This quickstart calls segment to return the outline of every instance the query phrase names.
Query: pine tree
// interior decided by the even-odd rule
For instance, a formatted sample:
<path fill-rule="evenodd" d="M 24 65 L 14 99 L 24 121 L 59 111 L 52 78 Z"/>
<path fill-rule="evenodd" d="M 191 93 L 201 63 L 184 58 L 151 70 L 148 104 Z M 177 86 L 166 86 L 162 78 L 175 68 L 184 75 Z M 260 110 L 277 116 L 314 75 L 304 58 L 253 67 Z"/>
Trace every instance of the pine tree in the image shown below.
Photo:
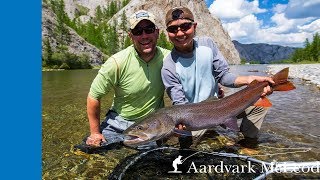
<path fill-rule="evenodd" d="M 95 14 L 95 18 L 96 22 L 100 22 L 101 21 L 103 17 L 103 13 L 100 6 L 97 6 Z"/>
<path fill-rule="evenodd" d="M 132 44 L 131 38 L 129 36 L 125 36 L 124 44 L 123 48 L 126 48 Z"/>
<path fill-rule="evenodd" d="M 117 30 L 116 28 L 117 22 L 115 19 L 112 27 L 111 25 L 110 43 L 111 42 L 110 44 L 112 48 L 111 50 L 111 54 L 116 54 L 114 53 L 118 52 L 119 48 L 119 42 Z"/>
<path fill-rule="evenodd" d="M 303 59 L 303 57 L 304 49 L 300 48 L 296 50 L 295 51 L 292 56 L 291 58 L 293 62 L 297 63 L 298 62 L 302 61 Z"/>
<path fill-rule="evenodd" d="M 122 7 L 124 7 L 128 4 L 130 0 L 123 0 L 122 3 Z"/>
<path fill-rule="evenodd" d="M 168 41 L 166 36 L 164 32 L 165 31 L 161 31 L 158 41 L 157 40 L 157 45 L 164 48 L 168 49 L 172 49 L 173 45 Z"/>
<path fill-rule="evenodd" d="M 54 1 L 52 0 L 51 3 L 51 7 L 57 17 L 57 24 L 54 31 L 55 32 L 55 36 L 60 46 L 61 45 L 65 45 L 67 41 L 68 42 L 70 41 L 70 37 L 68 27 L 67 29 L 66 24 L 71 24 L 70 21 L 70 20 L 67 15 L 64 11 L 65 6 L 63 0 Z"/>
<path fill-rule="evenodd" d="M 121 43 L 121 48 L 123 49 L 125 45 L 124 46 L 125 42 L 125 34 L 127 31 L 127 24 L 126 26 L 127 22 L 127 17 L 124 9 L 121 16 L 121 20 L 120 29 L 122 30 Z"/>
<path fill-rule="evenodd" d="M 90 43 L 95 44 L 95 24 L 91 21 L 90 21 L 86 23 L 84 35 L 85 39 Z"/>
<path fill-rule="evenodd" d="M 118 52 L 119 48 L 119 42 L 116 28 L 115 27 L 115 26 L 108 26 L 105 32 L 106 36 L 105 43 L 106 41 L 106 47 L 105 51 L 108 56 L 110 56 Z M 114 23 L 115 25 L 117 24 L 115 20 Z"/>
<path fill-rule="evenodd" d="M 118 10 L 117 7 L 117 3 L 113 1 L 109 4 L 111 5 L 107 8 L 109 8 L 109 18 L 110 18 L 115 14 L 116 14 Z"/>
<path fill-rule="evenodd" d="M 103 39 L 104 35 L 104 23 L 100 23 L 95 30 L 95 45 L 96 47 L 101 49 L 105 48 L 104 37 Z"/>
<path fill-rule="evenodd" d="M 311 54 L 313 61 L 318 62 L 320 62 L 320 38 L 318 33 L 316 33 L 313 37 L 313 41 L 311 45 Z"/>
<path fill-rule="evenodd" d="M 53 64 L 52 61 L 52 56 L 53 52 L 49 41 L 49 38 L 45 38 L 43 42 L 43 51 L 42 60 L 43 66 L 49 66 Z"/>
<path fill-rule="evenodd" d="M 304 48 L 305 46 L 303 53 L 304 60 L 309 61 L 311 60 L 311 46 L 308 38 L 307 37 L 304 43 Z"/>

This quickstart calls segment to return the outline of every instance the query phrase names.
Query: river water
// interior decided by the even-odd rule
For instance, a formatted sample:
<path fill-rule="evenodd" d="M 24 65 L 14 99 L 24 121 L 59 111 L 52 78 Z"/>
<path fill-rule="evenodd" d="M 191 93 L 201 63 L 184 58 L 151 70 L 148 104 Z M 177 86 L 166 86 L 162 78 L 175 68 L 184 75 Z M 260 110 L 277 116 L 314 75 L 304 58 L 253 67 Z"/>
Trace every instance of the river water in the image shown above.
<path fill-rule="evenodd" d="M 86 113 L 86 97 L 91 83 L 98 70 L 72 70 L 74 71 L 43 72 L 42 79 L 42 179 L 106 179 L 113 172 L 117 165 L 123 163 L 126 158 L 131 155 L 135 155 L 139 151 L 122 146 L 97 154 L 93 154 L 83 153 L 74 149 L 74 145 L 81 143 L 82 139 L 89 133 L 89 128 Z M 320 161 L 320 129 L 319 125 L 320 115 L 320 90 L 315 86 L 298 79 L 291 79 L 294 83 L 297 89 L 287 92 L 274 92 L 269 98 L 273 104 L 268 113 L 264 123 L 263 123 L 259 140 L 259 147 L 254 151 L 243 151 L 239 149 L 234 150 L 234 153 L 241 153 L 268 162 L 295 161 L 299 162 L 306 161 Z M 216 151 L 231 151 L 225 147 L 230 147 L 238 138 L 237 134 L 220 128 L 215 129 L 218 135 L 213 138 L 203 138 L 194 149 L 199 150 L 204 150 L 209 152 Z M 239 66 L 231 66 L 231 71 L 243 75 L 266 75 L 266 65 L 243 65 Z M 107 97 L 103 98 L 102 103 L 103 112 L 111 105 L 112 98 L 113 94 L 111 92 Z M 235 92 L 235 89 L 226 89 L 227 95 Z M 276 175 L 268 177 L 274 180 L 283 176 Z M 287 174 L 286 177 L 292 178 L 297 177 L 295 174 Z M 166 97 L 166 105 L 171 104 Z M 172 147 L 177 147 L 173 139 Z M 184 179 L 180 175 L 178 179 Z M 173 175 L 169 177 L 175 179 Z M 320 173 L 315 176 L 319 177 Z"/>

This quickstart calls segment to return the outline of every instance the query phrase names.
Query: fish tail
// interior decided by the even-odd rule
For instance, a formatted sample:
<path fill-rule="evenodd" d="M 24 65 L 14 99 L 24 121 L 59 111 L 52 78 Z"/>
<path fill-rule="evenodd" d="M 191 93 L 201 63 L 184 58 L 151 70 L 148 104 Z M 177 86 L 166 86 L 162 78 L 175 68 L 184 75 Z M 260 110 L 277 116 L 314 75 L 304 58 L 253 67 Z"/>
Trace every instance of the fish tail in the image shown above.
<path fill-rule="evenodd" d="M 295 89 L 295 87 L 292 82 L 288 81 L 289 68 L 284 68 L 273 76 L 272 78 L 275 83 L 272 86 L 273 91 L 289 91 Z M 266 97 L 261 97 L 254 105 L 254 106 L 258 106 L 267 108 L 272 106 L 272 104 L 268 98 Z"/>
<path fill-rule="evenodd" d="M 266 97 L 264 97 L 266 96 L 262 97 L 253 105 L 256 106 L 268 108 L 272 106 L 272 104 L 270 100 Z"/>
<path fill-rule="evenodd" d="M 273 86 L 272 85 L 274 91 L 289 91 L 295 89 L 295 87 L 292 82 L 288 81 L 289 68 L 288 67 L 283 69 L 282 70 L 275 74 L 272 78 L 275 83 Z"/>

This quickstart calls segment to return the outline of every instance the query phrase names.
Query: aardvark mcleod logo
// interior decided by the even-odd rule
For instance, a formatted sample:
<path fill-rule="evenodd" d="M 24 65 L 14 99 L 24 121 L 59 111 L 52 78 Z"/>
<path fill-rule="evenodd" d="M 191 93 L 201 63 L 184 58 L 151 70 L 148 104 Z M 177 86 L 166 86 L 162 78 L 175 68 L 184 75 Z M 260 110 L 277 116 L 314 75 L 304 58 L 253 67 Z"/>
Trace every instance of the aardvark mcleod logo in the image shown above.
<path fill-rule="evenodd" d="M 182 171 L 178 171 L 178 164 L 182 164 L 184 162 L 181 160 L 182 156 L 180 154 L 172 163 L 172 165 L 174 169 L 173 171 L 168 171 L 168 173 L 182 173 Z"/>
<path fill-rule="evenodd" d="M 242 164 L 227 164 L 227 161 L 220 160 L 214 164 L 202 164 L 198 164 L 193 161 L 191 161 L 190 165 L 186 164 L 183 165 L 188 167 L 185 173 L 219 173 L 217 174 L 224 173 L 240 174 L 243 173 L 320 173 L 320 161 L 308 162 L 274 162 L 270 163 L 261 161 L 257 162 L 262 164 L 258 165 L 249 160 Z M 181 158 L 184 156 L 179 155 L 172 163 L 173 171 L 168 171 L 168 173 L 181 173 L 183 172 L 178 170 L 178 165 L 183 163 L 189 158 L 200 152 L 197 152 L 183 159 Z"/>

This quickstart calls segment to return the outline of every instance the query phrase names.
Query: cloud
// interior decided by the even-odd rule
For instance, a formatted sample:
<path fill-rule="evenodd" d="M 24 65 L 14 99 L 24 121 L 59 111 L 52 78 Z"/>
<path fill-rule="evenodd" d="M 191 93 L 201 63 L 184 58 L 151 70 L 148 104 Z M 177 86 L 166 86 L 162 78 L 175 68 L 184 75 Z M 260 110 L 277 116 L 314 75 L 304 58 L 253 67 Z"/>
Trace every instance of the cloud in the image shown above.
<path fill-rule="evenodd" d="M 282 13 L 286 10 L 287 6 L 286 4 L 278 4 L 273 8 L 273 12 L 278 13 Z"/>
<path fill-rule="evenodd" d="M 316 10 L 311 8 L 313 8 L 320 4 L 320 0 L 305 1 L 295 0 L 290 0 L 288 4 L 276 4 L 268 10 L 259 8 L 259 3 L 257 0 L 249 2 L 248 0 L 216 0 L 210 5 L 209 10 L 210 12 L 221 19 L 223 27 L 227 30 L 232 39 L 244 43 L 265 43 L 289 46 L 302 47 L 306 37 L 311 41 L 313 36 L 316 32 L 320 32 L 320 19 L 312 16 L 303 16 L 300 14 L 299 18 L 288 17 L 288 12 L 292 10 L 292 7 L 296 7 L 300 6 L 300 9 L 304 9 L 301 7 L 309 7 L 310 11 L 316 11 L 320 12 L 320 9 Z M 261 13 L 266 11 L 270 16 L 260 16 L 264 18 L 257 19 L 257 14 Z M 269 1 L 262 1 L 262 3 L 266 3 Z M 315 14 L 314 12 L 310 12 L 309 14 Z"/>
<path fill-rule="evenodd" d="M 254 36 L 259 30 L 259 28 L 261 25 L 261 23 L 254 15 L 250 14 L 240 19 L 239 21 L 228 23 L 223 24 L 223 26 L 228 32 L 232 39 L 242 39 L 246 37 Z"/>
<path fill-rule="evenodd" d="M 312 17 L 320 17 L 320 0 L 290 0 L 288 4 L 287 8 L 285 11 L 285 15 L 286 17 L 291 19 L 292 18 L 294 19 Z"/>
<path fill-rule="evenodd" d="M 304 32 L 303 31 L 311 33 L 316 32 L 320 32 L 320 19 L 318 19 L 314 21 L 309 24 L 300 26 L 298 26 L 299 31 L 300 31 Z"/>
<path fill-rule="evenodd" d="M 216 0 L 210 5 L 209 10 L 210 12 L 216 15 L 221 19 L 225 20 L 229 20 L 242 18 L 250 14 L 255 13 L 261 13 L 266 12 L 266 9 L 260 9 L 259 6 L 259 1 L 255 0 L 251 2 L 249 2 L 245 0 L 236 0 L 238 1 L 230 0 Z"/>
<path fill-rule="evenodd" d="M 265 30 L 260 30 L 257 37 L 263 40 L 262 43 L 276 44 L 280 45 L 285 46 L 302 47 L 302 45 L 306 38 L 310 38 L 309 39 L 313 36 L 308 33 L 304 32 L 295 33 L 295 32 L 284 34 L 279 34 L 271 32 L 270 31 L 269 29 L 263 29 Z"/>
<path fill-rule="evenodd" d="M 289 20 L 286 18 L 285 17 L 283 13 L 279 14 L 275 14 L 275 15 L 271 17 L 271 21 L 275 23 L 276 23 L 276 25 L 272 27 L 269 28 L 269 32 L 273 33 L 282 34 L 288 33 L 292 32 L 296 28 L 294 20 Z"/>

